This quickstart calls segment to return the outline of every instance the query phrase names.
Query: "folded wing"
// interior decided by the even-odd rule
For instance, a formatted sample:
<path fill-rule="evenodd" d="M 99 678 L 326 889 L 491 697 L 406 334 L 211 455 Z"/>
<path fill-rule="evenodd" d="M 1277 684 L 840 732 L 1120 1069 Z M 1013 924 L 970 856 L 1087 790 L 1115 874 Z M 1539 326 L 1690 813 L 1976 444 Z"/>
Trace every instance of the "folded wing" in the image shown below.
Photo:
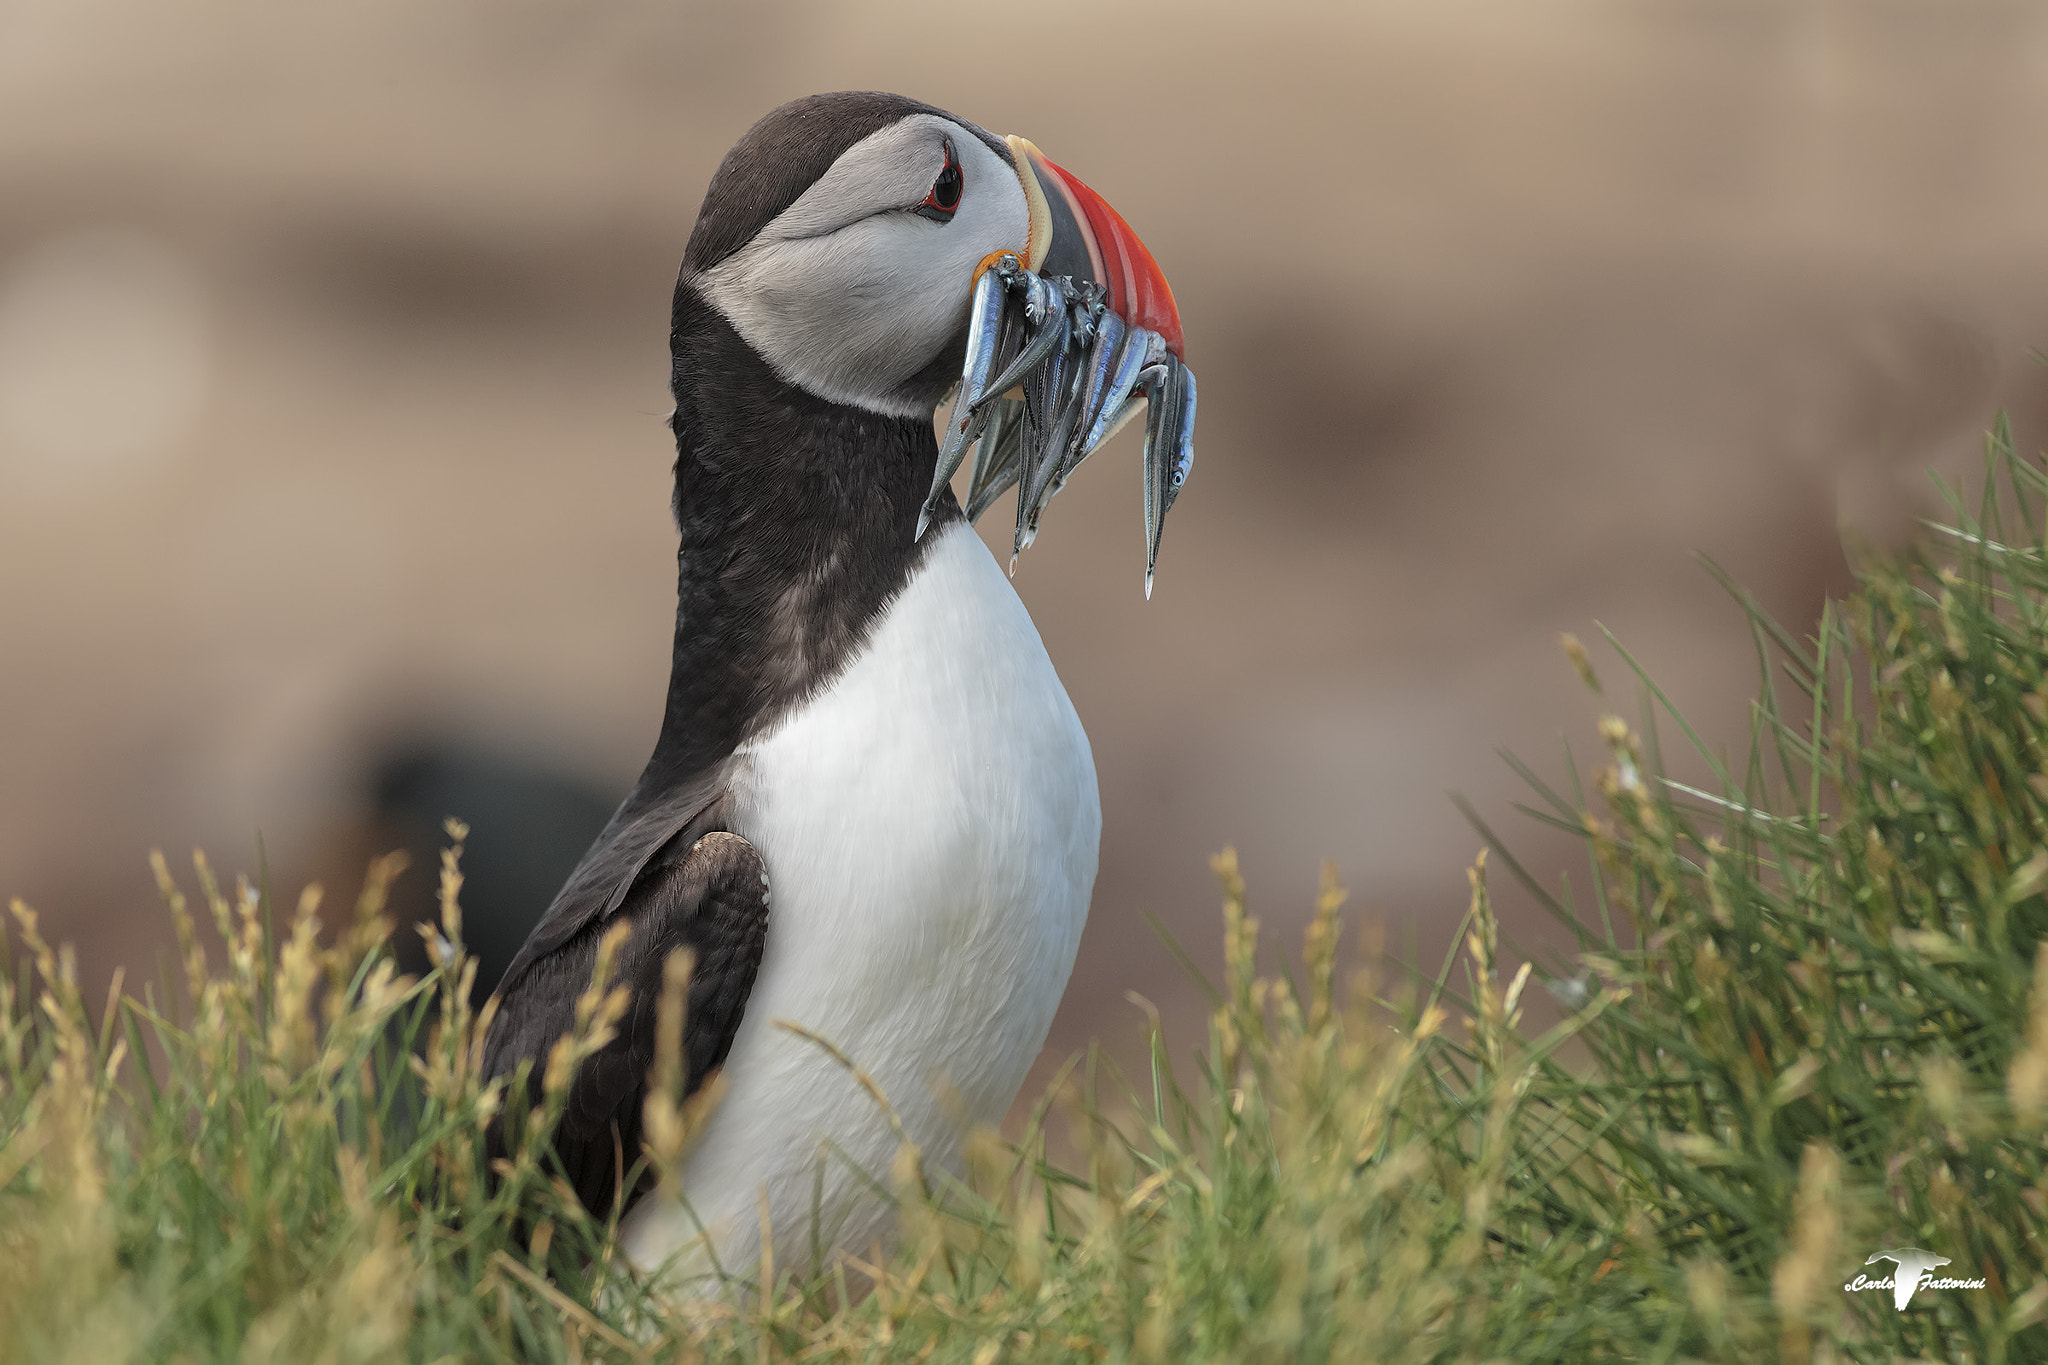
<path fill-rule="evenodd" d="M 589 986 L 601 937 L 621 918 L 633 929 L 614 961 L 611 981 L 630 988 L 630 1003 L 611 1043 L 583 1063 L 569 1086 L 566 1111 L 554 1137 L 554 1154 L 565 1177 L 594 1216 L 606 1217 L 617 1194 L 629 1206 L 642 1190 L 620 1188 L 621 1178 L 640 1155 L 642 1110 L 656 1048 L 656 1019 L 666 959 L 673 950 L 687 947 L 695 956 L 684 1025 L 685 1094 L 694 1094 L 727 1058 L 762 960 L 770 898 L 765 868 L 752 843 L 727 831 L 705 834 L 672 860 L 659 853 L 640 872 L 613 916 L 594 917 L 558 945 L 508 973 L 486 1047 L 485 1076 L 512 1076 L 523 1060 L 532 1060 L 527 1103 L 538 1103 L 547 1054 L 557 1039 L 573 1031 L 576 998 Z M 494 1125 L 490 1139 L 492 1157 L 502 1155 L 502 1132 Z"/>

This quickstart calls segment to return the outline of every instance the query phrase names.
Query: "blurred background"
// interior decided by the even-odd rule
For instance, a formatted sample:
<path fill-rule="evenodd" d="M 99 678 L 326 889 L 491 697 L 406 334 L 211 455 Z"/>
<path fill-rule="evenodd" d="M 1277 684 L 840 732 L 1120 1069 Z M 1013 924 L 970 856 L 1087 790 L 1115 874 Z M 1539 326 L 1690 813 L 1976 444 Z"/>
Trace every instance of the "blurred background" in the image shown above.
<path fill-rule="evenodd" d="M 636 772 L 655 736 L 666 679 L 673 586 L 666 336 L 673 273 L 708 176 L 732 140 L 775 103 L 819 89 L 888 87 L 1032 139 L 1107 195 L 1143 234 L 1177 289 L 1203 394 L 1198 466 L 1167 532 L 1155 599 L 1143 601 L 1136 434 L 1096 459 L 1056 503 L 1016 579 L 1095 743 L 1106 825 L 1092 924 L 1050 1050 L 1137 1038 L 1133 989 L 1164 1007 L 1183 1051 L 1200 1041 L 1199 998 L 1145 921 L 1156 913 L 1203 964 L 1220 957 L 1209 853 L 1237 844 L 1268 930 L 1293 940 L 1327 856 L 1395 946 L 1440 949 L 1462 908 L 1475 836 L 1446 793 L 1465 793 L 1546 881 L 1584 866 L 1579 849 L 1510 810 L 1519 788 L 1494 746 L 1562 775 L 1562 737 L 1590 757 L 1597 706 L 1555 647 L 1559 631 L 1617 630 L 1709 737 L 1740 747 L 1756 671 L 1742 618 L 1694 558 L 1714 557 L 1796 629 L 1850 582 L 1842 530 L 1897 544 L 1931 502 L 1926 470 L 1967 471 L 2000 405 L 2030 450 L 2048 424 L 2048 375 L 2028 351 L 2048 338 L 2048 11 L 2027 3 L 1913 0 L 1386 0 L 1320 5 L 1046 3 L 1021 13 L 921 4 L 354 0 L 322 6 L 132 0 L 0 0 L 0 888 L 36 904 L 97 986 L 117 963 L 147 972 L 169 937 L 144 860 L 153 845 L 253 871 L 260 844 L 277 887 L 320 878 L 345 903 L 373 851 L 415 848 L 410 905 L 424 912 L 441 816 L 471 820 L 471 934 L 507 953 Z M 1504 891 L 1512 929 L 1554 943 L 1528 898 Z M 1596 647 L 1608 686 L 1633 706 L 1621 667 Z M 983 525 L 1007 547 L 1008 498 Z"/>

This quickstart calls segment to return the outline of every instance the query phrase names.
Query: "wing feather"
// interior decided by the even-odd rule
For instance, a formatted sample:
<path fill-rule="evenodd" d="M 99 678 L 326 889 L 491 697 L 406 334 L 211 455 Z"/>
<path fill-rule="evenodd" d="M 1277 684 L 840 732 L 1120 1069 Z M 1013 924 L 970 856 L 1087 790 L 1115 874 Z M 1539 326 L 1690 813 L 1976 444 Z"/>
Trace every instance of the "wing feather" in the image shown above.
<path fill-rule="evenodd" d="M 632 882 L 614 916 L 590 915 L 581 926 L 538 955 L 523 954 L 499 989 L 499 1010 L 486 1046 L 485 1077 L 513 1076 L 522 1060 L 532 1060 L 529 1103 L 536 1103 L 547 1050 L 574 1027 L 574 1003 L 591 979 L 600 938 L 617 917 L 633 926 L 614 963 L 612 980 L 630 989 L 630 1002 L 611 1043 L 581 1064 L 570 1085 L 564 1116 L 554 1136 L 554 1156 L 586 1207 L 601 1219 L 610 1213 L 624 1171 L 637 1161 L 641 1148 L 642 1109 L 656 1048 L 656 1020 L 666 958 L 673 949 L 687 947 L 695 954 L 684 1025 L 685 1094 L 694 1094 L 727 1058 L 765 948 L 769 892 L 763 861 L 751 843 L 726 831 L 703 835 L 672 859 L 658 852 Z M 500 1130 L 493 1127 L 492 1156 L 502 1155 Z M 642 1190 L 623 1190 L 628 1206 Z"/>

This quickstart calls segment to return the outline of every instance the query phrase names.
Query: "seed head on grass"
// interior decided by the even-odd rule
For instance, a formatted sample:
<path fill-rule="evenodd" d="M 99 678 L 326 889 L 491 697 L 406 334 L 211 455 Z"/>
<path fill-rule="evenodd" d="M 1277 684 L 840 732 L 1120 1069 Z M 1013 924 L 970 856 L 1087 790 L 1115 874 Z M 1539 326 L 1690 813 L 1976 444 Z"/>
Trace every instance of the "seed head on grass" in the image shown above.
<path fill-rule="evenodd" d="M 196 918 L 161 856 L 152 860 L 178 939 L 171 970 L 89 1009 L 69 956 L 18 906 L 0 974 L 0 1359 L 278 1361 L 1385 1362 L 2048 1360 L 2048 475 L 1993 433 L 1984 498 L 1955 501 L 1933 549 L 1870 564 L 1846 603 L 1829 604 L 1815 633 L 1785 631 L 1731 584 L 1760 650 L 1750 750 L 1733 758 L 1686 725 L 1654 680 L 1614 641 L 1645 706 L 1596 725 L 1604 772 L 1554 789 L 1527 768 L 1539 817 L 1587 839 L 1588 876 L 1562 892 L 1528 873 L 1499 839 L 1448 905 L 1470 895 L 1453 953 L 1433 969 L 1400 973 L 1368 955 L 1347 976 L 1338 881 L 1326 868 L 1295 968 L 1262 958 L 1258 922 L 1234 854 L 1215 863 L 1223 895 L 1224 975 L 1203 1048 L 1164 1036 L 1153 1014 L 1141 1075 L 1127 1080 L 1098 1049 L 1072 1060 L 1031 1110 L 1019 1138 L 978 1134 L 955 1181 L 904 1142 L 896 1175 L 903 1227 L 894 1252 L 812 1269 L 739 1267 L 742 1290 L 674 1303 L 624 1263 L 547 1162 L 573 1069 L 611 1037 L 625 1007 L 614 929 L 572 1031 L 546 1058 L 540 1104 L 479 1080 L 490 1007 L 472 1015 L 473 962 L 462 943 L 460 844 L 452 825 L 421 979 L 400 975 L 387 947 L 393 858 L 373 863 L 354 910 L 330 937 L 305 898 L 274 938 L 268 905 L 200 859 Z M 688 961 L 665 972 L 643 1154 L 670 1192 L 714 1084 L 679 1102 Z M 1925 1246 L 1984 1290 L 1923 1290 L 1906 1310 L 1841 1288 L 1876 1246 Z M 1571 945 L 1552 959 L 1520 949 L 1493 909 L 1493 882 L 1505 874 L 1555 914 Z M 1539 1032 L 1521 1017 L 1535 973 L 1574 985 L 1565 1018 Z M 511 1156 L 486 1172 L 483 1134 L 508 1092 Z M 826 1039 L 794 1029 L 850 1072 L 895 1123 L 889 1097 Z M 1046 1125 L 1069 1123 L 1075 1160 L 1053 1159 Z M 1687 772 L 1666 763 L 1660 728 L 1684 735 Z M 1590 687 L 1592 664 L 1575 641 L 1565 652 Z"/>

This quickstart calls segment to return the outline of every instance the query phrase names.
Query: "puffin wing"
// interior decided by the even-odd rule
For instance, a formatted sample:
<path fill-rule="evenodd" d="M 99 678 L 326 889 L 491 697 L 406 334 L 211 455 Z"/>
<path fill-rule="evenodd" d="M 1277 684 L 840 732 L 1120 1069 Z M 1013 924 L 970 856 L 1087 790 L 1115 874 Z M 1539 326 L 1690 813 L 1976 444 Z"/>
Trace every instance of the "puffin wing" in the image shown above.
<path fill-rule="evenodd" d="M 725 779 L 723 764 L 715 764 L 653 796 L 642 795 L 651 778 L 646 772 L 581 859 L 500 979 L 496 994 L 504 996 L 538 960 L 550 954 L 595 921 L 610 919 L 654 864 L 674 860 L 676 850 L 688 850 L 706 833 L 724 829 Z"/>
<path fill-rule="evenodd" d="M 713 832 L 695 840 L 680 857 L 652 860 L 633 881 L 615 913 L 633 928 L 614 960 L 611 981 L 630 989 L 630 1002 L 610 1044 L 584 1061 L 569 1086 L 566 1109 L 552 1142 L 562 1173 L 594 1216 L 606 1218 L 617 1194 L 630 1204 L 639 1190 L 620 1190 L 619 1182 L 640 1152 L 643 1103 L 657 1046 L 657 1016 L 666 960 L 673 950 L 687 947 L 696 957 L 687 997 L 682 1045 L 686 1095 L 695 1093 L 728 1056 L 762 959 L 770 896 L 764 865 L 752 843 L 730 832 Z M 593 916 L 578 930 L 507 978 L 486 1048 L 485 1076 L 510 1076 L 524 1059 L 532 1059 L 528 1103 L 538 1103 L 548 1051 L 575 1027 L 575 1001 L 589 986 L 600 942 L 615 916 Z M 490 1139 L 491 1156 L 502 1156 L 502 1131 L 494 1123 Z"/>

